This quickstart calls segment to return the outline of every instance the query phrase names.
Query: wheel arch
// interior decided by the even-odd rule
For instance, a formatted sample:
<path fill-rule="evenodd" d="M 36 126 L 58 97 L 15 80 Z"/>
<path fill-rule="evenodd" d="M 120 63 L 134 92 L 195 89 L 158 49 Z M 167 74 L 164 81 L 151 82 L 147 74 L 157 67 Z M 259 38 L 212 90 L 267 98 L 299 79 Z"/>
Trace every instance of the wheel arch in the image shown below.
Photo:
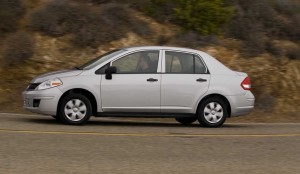
<path fill-rule="evenodd" d="M 202 98 L 199 102 L 197 106 L 197 108 L 196 113 L 198 110 L 198 109 L 202 103 L 202 102 L 208 98 L 216 97 L 220 98 L 225 102 L 227 109 L 228 113 L 228 117 L 231 117 L 231 106 L 229 100 L 223 95 L 216 93 L 211 93 L 213 94 L 209 94 Z"/>
<path fill-rule="evenodd" d="M 91 103 L 92 107 L 92 114 L 95 115 L 97 114 L 97 101 L 94 95 L 89 91 L 85 89 L 79 88 L 76 88 L 68 90 L 67 91 L 63 93 L 63 94 L 60 98 L 57 106 L 57 110 L 58 112 L 58 108 L 60 105 L 61 100 L 66 96 L 72 93 L 78 93 L 83 95 L 88 98 L 88 99 Z"/>

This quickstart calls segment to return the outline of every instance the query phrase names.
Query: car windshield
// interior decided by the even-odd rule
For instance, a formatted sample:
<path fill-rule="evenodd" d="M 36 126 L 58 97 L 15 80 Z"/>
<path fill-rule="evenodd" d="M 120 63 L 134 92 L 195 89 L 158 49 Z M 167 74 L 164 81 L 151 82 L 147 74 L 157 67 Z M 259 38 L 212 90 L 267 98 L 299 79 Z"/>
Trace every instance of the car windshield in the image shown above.
<path fill-rule="evenodd" d="M 85 70 L 91 69 L 104 62 L 108 60 L 116 55 L 117 55 L 127 50 L 117 49 L 115 50 L 113 50 L 102 55 L 94 59 L 93 59 L 86 63 L 78 67 L 75 67 L 76 69 Z"/>

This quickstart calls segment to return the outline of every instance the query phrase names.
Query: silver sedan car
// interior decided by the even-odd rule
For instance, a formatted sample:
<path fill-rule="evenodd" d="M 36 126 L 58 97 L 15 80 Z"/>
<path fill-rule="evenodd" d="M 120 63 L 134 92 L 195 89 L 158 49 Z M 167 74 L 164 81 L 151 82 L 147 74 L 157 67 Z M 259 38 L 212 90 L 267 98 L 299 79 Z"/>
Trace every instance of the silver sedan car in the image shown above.
<path fill-rule="evenodd" d="M 118 49 L 114 50 L 92 60 L 83 65 L 70 70 L 60 71 L 41 75 L 33 79 L 27 88 L 23 93 L 24 103 L 24 108 L 30 111 L 41 114 L 50 115 L 63 123 L 76 125 L 86 123 L 92 115 L 102 117 L 172 117 L 182 124 L 190 124 L 197 120 L 202 126 L 211 127 L 219 127 L 225 122 L 226 118 L 248 114 L 254 107 L 254 103 L 255 99 L 250 90 L 251 88 L 250 80 L 246 73 L 233 71 L 228 68 L 211 56 L 203 52 L 196 50 L 184 48 L 155 46 L 146 46 L 142 47 L 134 47 Z"/>

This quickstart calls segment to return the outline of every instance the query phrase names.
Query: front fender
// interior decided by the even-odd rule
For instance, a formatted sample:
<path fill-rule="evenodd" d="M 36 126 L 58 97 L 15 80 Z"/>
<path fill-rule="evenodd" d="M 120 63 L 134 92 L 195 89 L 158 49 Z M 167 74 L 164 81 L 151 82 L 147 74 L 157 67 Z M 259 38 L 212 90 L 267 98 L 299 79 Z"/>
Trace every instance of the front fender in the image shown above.
<path fill-rule="evenodd" d="M 88 91 L 92 94 L 93 94 L 96 100 L 97 104 L 97 112 L 102 112 L 101 96 L 100 92 L 101 76 L 102 75 L 81 75 L 79 76 L 67 77 L 61 78 L 63 85 L 59 86 L 58 88 L 64 93 L 70 90 L 75 89 L 83 89 Z"/>

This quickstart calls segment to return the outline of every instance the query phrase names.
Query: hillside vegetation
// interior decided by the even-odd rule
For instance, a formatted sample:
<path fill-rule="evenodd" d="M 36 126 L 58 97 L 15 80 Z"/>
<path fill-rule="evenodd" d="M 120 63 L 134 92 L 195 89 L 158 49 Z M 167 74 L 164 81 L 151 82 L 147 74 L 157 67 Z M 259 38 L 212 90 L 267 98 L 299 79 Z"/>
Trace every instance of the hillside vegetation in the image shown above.
<path fill-rule="evenodd" d="M 236 119 L 251 121 L 274 122 L 300 122 L 300 42 L 300 0 L 294 0 L 157 0 L 126 0 L 122 1 L 112 0 L 0 0 L 0 112 L 23 112 L 21 93 L 34 76 L 51 71 L 71 68 L 115 48 L 142 45 L 162 45 L 188 47 L 208 52 L 233 70 L 247 72 L 252 79 L 253 92 L 257 99 L 255 111 L 248 117 Z"/>

